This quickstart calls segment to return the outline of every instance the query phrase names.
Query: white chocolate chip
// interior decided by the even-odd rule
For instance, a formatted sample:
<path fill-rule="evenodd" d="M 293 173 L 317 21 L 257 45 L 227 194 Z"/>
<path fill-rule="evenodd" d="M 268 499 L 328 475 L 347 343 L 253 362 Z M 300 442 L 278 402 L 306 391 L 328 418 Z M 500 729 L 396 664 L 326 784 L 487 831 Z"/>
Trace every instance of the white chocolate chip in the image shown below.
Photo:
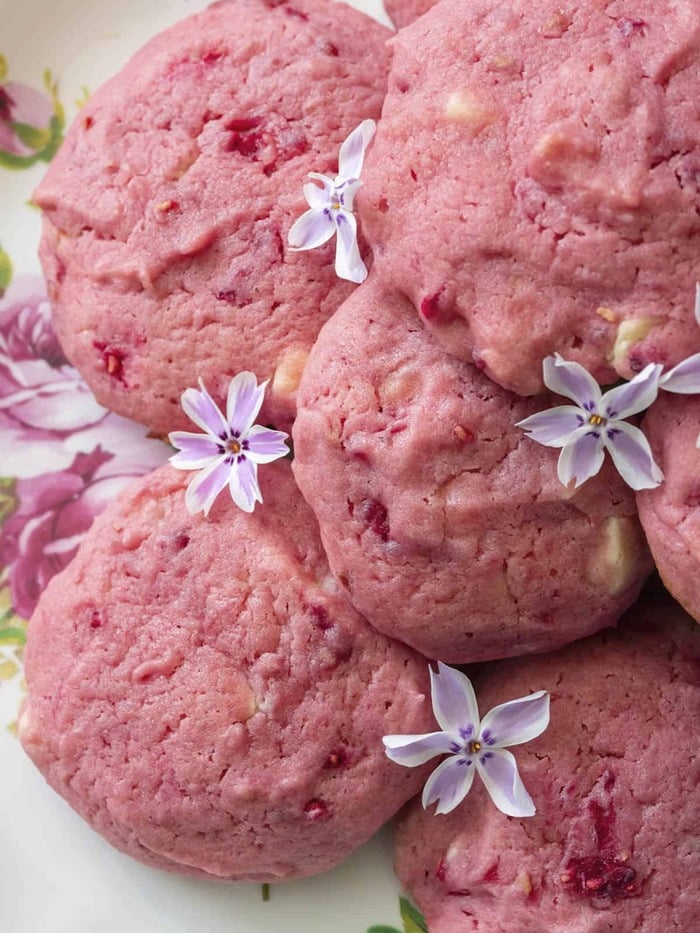
<path fill-rule="evenodd" d="M 638 574 L 638 567 L 640 556 L 639 536 L 636 524 L 632 518 L 620 518 L 612 517 L 607 519 L 602 529 L 600 545 L 588 562 L 587 579 L 596 586 L 604 589 L 613 597 L 621 595 L 634 581 Z"/>
<path fill-rule="evenodd" d="M 272 382 L 272 393 L 276 398 L 293 396 L 297 391 L 308 357 L 307 349 L 296 347 L 287 349 L 280 358 Z"/>
<path fill-rule="evenodd" d="M 571 24 L 571 17 L 561 11 L 555 11 L 542 26 L 540 30 L 541 34 L 547 38 L 559 38 L 565 33 Z"/>
<path fill-rule="evenodd" d="M 462 124 L 476 137 L 483 129 L 495 121 L 496 116 L 493 109 L 475 97 L 473 93 L 467 89 L 462 89 L 452 93 L 448 98 L 445 108 L 445 115 L 448 120 Z"/>
<path fill-rule="evenodd" d="M 382 404 L 394 404 L 407 402 L 419 395 L 422 387 L 422 378 L 420 369 L 408 366 L 389 373 L 379 389 Z"/>
<path fill-rule="evenodd" d="M 199 157 L 200 151 L 199 146 L 193 143 L 193 147 L 186 153 L 179 157 L 175 163 L 166 174 L 167 180 L 178 180 L 184 176 L 195 163 Z"/>
<path fill-rule="evenodd" d="M 520 70 L 521 66 L 518 60 L 502 55 L 496 55 L 487 62 L 488 71 L 492 71 L 510 73 L 515 72 Z"/>
<path fill-rule="evenodd" d="M 617 319 L 617 316 L 615 312 L 609 308 L 605 307 L 598 307 L 595 313 L 610 323 L 615 323 Z"/>
<path fill-rule="evenodd" d="M 645 316 L 626 319 L 618 327 L 612 355 L 612 365 L 619 373 L 627 373 L 629 368 L 628 358 L 631 348 L 646 337 L 654 326 L 658 326 L 658 319 L 650 316 Z"/>

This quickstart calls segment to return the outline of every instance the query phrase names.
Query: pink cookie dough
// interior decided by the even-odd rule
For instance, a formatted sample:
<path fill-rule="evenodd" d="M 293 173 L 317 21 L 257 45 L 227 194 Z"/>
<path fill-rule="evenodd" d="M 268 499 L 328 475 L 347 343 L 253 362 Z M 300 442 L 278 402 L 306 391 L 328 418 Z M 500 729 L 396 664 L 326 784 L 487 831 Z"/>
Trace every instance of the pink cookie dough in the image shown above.
<path fill-rule="evenodd" d="M 610 0 L 564 5 L 558 0 L 469 0 L 444 0 L 390 40 L 393 56 L 388 93 L 374 143 L 368 153 L 358 204 L 363 230 L 372 246 L 376 271 L 410 298 L 421 318 L 451 354 L 481 366 L 502 386 L 527 396 L 542 390 L 542 359 L 556 351 L 585 365 L 602 384 L 633 375 L 651 361 L 672 365 L 700 348 L 700 332 L 692 319 L 695 284 L 700 274 L 700 6 L 695 0 Z"/>
<path fill-rule="evenodd" d="M 575 491 L 562 486 L 557 477 L 558 452 L 531 441 L 515 423 L 561 401 L 550 395 L 525 400 L 497 386 L 475 367 L 451 357 L 420 323 L 405 297 L 385 291 L 371 276 L 325 325 L 311 354 L 299 390 L 299 410 L 293 433 L 295 450 L 294 472 L 301 489 L 317 516 L 330 566 L 359 611 L 379 630 L 434 658 L 458 664 L 550 649 L 614 624 L 636 597 L 652 565 L 637 518 L 633 494 L 608 461 L 600 474 Z"/>
<path fill-rule="evenodd" d="M 413 22 L 435 4 L 438 0 L 384 0 L 384 7 L 390 19 L 397 29 L 401 29 Z"/>
<path fill-rule="evenodd" d="M 700 632 L 671 600 L 634 608 L 617 632 L 606 632 L 550 655 L 486 665 L 473 679 L 481 715 L 497 704 L 543 689 L 551 693 L 551 723 L 537 740 L 512 748 L 522 778 L 538 809 L 534 818 L 508 818 L 492 804 L 478 776 L 466 800 L 449 815 L 438 816 L 415 803 L 408 806 L 397 830 L 396 869 L 402 883 L 424 913 L 431 933 L 690 933 L 700 928 L 700 758 L 697 753 L 697 729 L 700 716 Z"/>
<path fill-rule="evenodd" d="M 308 351 L 322 324 L 354 287 L 334 275 L 334 245 L 295 254 L 287 248 L 287 232 L 308 206 L 302 194 L 308 172 L 336 173 L 340 144 L 363 119 L 378 117 L 385 92 L 389 30 L 348 6 L 323 0 L 225 0 L 181 22 L 149 42 L 82 110 L 35 196 L 45 218 L 41 254 L 59 338 L 66 353 L 105 406 L 163 433 L 188 425 L 178 405 L 181 392 L 202 377 L 210 391 L 222 395 L 233 374 L 246 369 L 271 382 L 262 417 L 285 430 L 294 418 L 296 386 Z"/>
<path fill-rule="evenodd" d="M 654 489 L 638 493 L 636 498 L 641 521 L 659 573 L 666 587 L 694 618 L 700 622 L 700 451 L 697 446 L 700 429 L 700 398 L 696 396 L 685 397 L 663 392 L 644 418 L 643 429 L 650 442 L 655 458 L 664 472 L 664 482 Z"/>
<path fill-rule="evenodd" d="M 279 881 L 312 874 L 334 866 L 392 816 L 420 788 L 421 774 L 397 771 L 384 755 L 381 736 L 401 730 L 426 731 L 431 721 L 426 660 L 374 631 L 351 607 L 329 574 L 312 514 L 295 488 L 288 463 L 276 463 L 260 470 L 264 502 L 252 516 L 239 511 L 225 495 L 218 500 L 208 518 L 189 516 L 184 503 L 185 476 L 167 465 L 135 485 L 97 520 L 72 564 L 48 586 L 29 625 L 26 658 L 28 694 L 19 726 L 24 748 L 50 784 L 95 829 L 119 849 L 152 866 L 223 880 Z"/>

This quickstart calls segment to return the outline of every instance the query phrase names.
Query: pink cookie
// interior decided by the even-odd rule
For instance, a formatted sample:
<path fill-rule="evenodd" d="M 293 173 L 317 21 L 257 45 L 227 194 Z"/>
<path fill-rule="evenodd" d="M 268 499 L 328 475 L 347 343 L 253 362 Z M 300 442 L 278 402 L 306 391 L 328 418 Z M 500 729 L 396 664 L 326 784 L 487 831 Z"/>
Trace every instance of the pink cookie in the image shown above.
<path fill-rule="evenodd" d="M 118 848 L 150 865 L 196 875 L 229 880 L 285 880 L 329 869 L 362 843 L 420 788 L 421 775 L 398 771 L 383 754 L 382 734 L 407 729 L 424 732 L 431 722 L 426 661 L 374 631 L 351 607 L 330 576 L 312 515 L 294 485 L 288 463 L 265 466 L 261 478 L 265 504 L 247 516 L 222 495 L 207 519 L 189 516 L 184 507 L 184 476 L 167 465 L 138 483 L 96 522 L 72 564 L 48 586 L 30 623 L 26 659 L 28 696 L 19 727 L 23 746 L 52 786 L 98 831 Z"/>
<path fill-rule="evenodd" d="M 643 429 L 650 442 L 655 458 L 664 472 L 664 482 L 655 489 L 637 493 L 637 502 L 640 518 L 658 570 L 667 588 L 693 617 L 700 622 L 700 451 L 697 446 L 700 429 L 700 399 L 696 396 L 685 397 L 663 392 L 644 418 Z"/>
<path fill-rule="evenodd" d="M 474 367 L 450 357 L 420 323 L 405 297 L 386 293 L 373 276 L 353 294 L 324 327 L 309 359 L 299 392 L 299 411 L 294 430 L 296 480 L 318 518 L 330 566 L 354 603 L 376 628 L 434 658 L 459 663 L 548 650 L 613 624 L 636 597 L 651 566 L 631 492 L 610 464 L 575 492 L 562 486 L 557 477 L 557 453 L 527 438 L 516 422 L 555 403 L 550 395 L 527 401 L 500 388 Z"/>
<path fill-rule="evenodd" d="M 363 119 L 378 117 L 385 90 L 387 29 L 350 7 L 321 0 L 228 0 L 190 17 L 148 43 L 85 107 L 35 195 L 45 219 L 41 253 L 61 344 L 103 404 L 162 433 L 187 425 L 178 405 L 181 392 L 202 377 L 212 393 L 222 395 L 233 373 L 247 369 L 272 382 L 263 416 L 284 430 L 294 418 L 296 386 L 308 351 L 323 323 L 354 286 L 335 277 L 332 245 L 305 253 L 290 253 L 286 238 L 291 225 L 307 208 L 302 189 L 308 172 L 336 173 L 339 145 Z"/>
<path fill-rule="evenodd" d="M 533 818 L 509 818 L 494 807 L 478 777 L 465 801 L 448 815 L 439 816 L 412 803 L 399 825 L 395 860 L 399 879 L 427 917 L 429 933 L 685 933 L 700 929 L 700 759 L 697 754 L 697 726 L 700 715 L 700 634 L 679 608 L 668 601 L 633 610 L 617 632 L 608 632 L 550 655 L 489 665 L 473 678 L 481 715 L 497 704 L 543 689 L 551 692 L 551 723 L 541 737 L 512 749 L 521 777 L 538 810 Z"/>
<path fill-rule="evenodd" d="M 438 0 L 384 0 L 384 6 L 389 17 L 397 29 L 403 28 L 411 23 L 433 6 Z"/>
<path fill-rule="evenodd" d="M 444 0 L 391 40 L 394 56 L 382 119 L 366 163 L 358 206 L 379 274 L 411 298 L 423 321 L 453 355 L 480 364 L 500 385 L 525 395 L 541 391 L 541 360 L 556 351 L 585 365 L 602 384 L 630 375 L 652 360 L 671 365 L 700 347 L 700 331 L 692 318 L 695 283 L 700 276 L 700 111 L 696 106 L 700 85 L 700 6 L 693 0 L 646 2 L 620 0 L 564 6 L 557 0 L 498 2 L 491 0 Z"/>

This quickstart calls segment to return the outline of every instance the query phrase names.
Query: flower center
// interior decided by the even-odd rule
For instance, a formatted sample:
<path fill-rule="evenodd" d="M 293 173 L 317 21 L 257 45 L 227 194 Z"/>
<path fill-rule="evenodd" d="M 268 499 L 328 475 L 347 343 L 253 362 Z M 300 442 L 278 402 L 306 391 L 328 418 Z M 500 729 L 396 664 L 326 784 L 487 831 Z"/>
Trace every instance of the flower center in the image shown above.
<path fill-rule="evenodd" d="M 472 741 L 468 743 L 468 747 L 469 754 L 473 755 L 477 754 L 481 751 L 482 747 L 481 742 L 477 741 Z"/>
<path fill-rule="evenodd" d="M 226 443 L 226 452 L 235 455 L 239 454 L 242 448 L 240 442 L 235 439 L 229 439 Z"/>
<path fill-rule="evenodd" d="M 593 426 L 597 427 L 605 424 L 606 420 L 603 416 L 596 414 L 591 414 L 588 419 L 588 423 Z"/>

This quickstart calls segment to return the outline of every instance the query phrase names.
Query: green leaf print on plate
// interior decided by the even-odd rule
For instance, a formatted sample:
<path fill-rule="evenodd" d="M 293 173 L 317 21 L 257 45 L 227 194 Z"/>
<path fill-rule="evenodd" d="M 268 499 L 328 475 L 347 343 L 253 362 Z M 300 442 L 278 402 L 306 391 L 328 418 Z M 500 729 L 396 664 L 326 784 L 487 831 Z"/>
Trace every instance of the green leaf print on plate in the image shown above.
<path fill-rule="evenodd" d="M 369 927 L 366 933 L 428 933 L 427 923 L 420 912 L 407 898 L 400 897 L 400 913 L 404 928 L 402 932 L 392 926 L 380 925 Z"/>
<path fill-rule="evenodd" d="M 0 244 L 0 297 L 7 288 L 12 278 L 12 264 L 8 255 Z"/>
<path fill-rule="evenodd" d="M 0 167 L 11 169 L 26 169 L 38 163 L 51 161 L 62 141 L 65 128 L 65 112 L 58 96 L 58 85 L 48 68 L 44 73 L 42 92 L 24 83 L 7 81 L 8 69 L 7 59 L 0 54 Z"/>

